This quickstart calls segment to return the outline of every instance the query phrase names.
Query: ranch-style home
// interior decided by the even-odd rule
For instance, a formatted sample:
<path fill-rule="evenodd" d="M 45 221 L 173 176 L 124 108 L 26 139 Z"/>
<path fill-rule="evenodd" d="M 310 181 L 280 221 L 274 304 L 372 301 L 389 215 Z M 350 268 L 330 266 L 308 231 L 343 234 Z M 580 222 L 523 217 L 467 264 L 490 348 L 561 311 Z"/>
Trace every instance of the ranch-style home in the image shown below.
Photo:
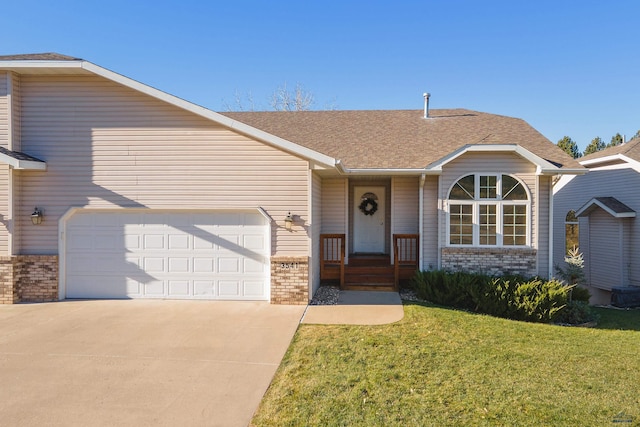
<path fill-rule="evenodd" d="M 553 275 L 553 181 L 564 175 L 582 174 L 585 169 L 521 119 L 461 109 L 431 110 L 427 108 L 404 111 L 337 111 L 216 113 L 86 61 L 57 54 L 0 56 L 0 301 L 4 303 L 81 298 L 166 298 L 270 301 L 274 303 L 306 304 L 321 283 L 332 281 L 348 289 L 394 288 L 416 269 L 438 268 L 548 276 Z"/>
<path fill-rule="evenodd" d="M 586 284 L 593 296 L 592 303 L 612 303 L 623 306 L 640 304 L 640 257 L 638 251 L 640 244 L 640 221 L 636 218 L 640 210 L 640 137 L 620 145 L 608 148 L 579 159 L 580 163 L 590 171 L 582 176 L 563 176 L 554 187 L 554 212 L 555 232 L 554 263 L 561 266 L 567 249 L 577 246 L 583 255 L 585 266 Z"/>

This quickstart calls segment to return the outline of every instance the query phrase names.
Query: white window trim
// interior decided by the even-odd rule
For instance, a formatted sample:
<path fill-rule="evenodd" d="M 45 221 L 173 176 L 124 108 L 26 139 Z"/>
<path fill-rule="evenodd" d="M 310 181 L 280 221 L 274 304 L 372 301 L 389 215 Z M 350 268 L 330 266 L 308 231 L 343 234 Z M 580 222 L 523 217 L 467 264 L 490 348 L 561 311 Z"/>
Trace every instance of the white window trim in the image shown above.
<path fill-rule="evenodd" d="M 456 178 L 450 186 L 446 194 L 445 204 L 446 222 L 446 247 L 473 248 L 531 248 L 532 234 L 532 208 L 531 193 L 527 185 L 519 178 L 511 174 L 505 173 L 486 173 L 479 172 L 471 174 L 467 173 Z M 504 245 L 503 214 L 505 206 L 522 205 L 527 206 L 526 213 L 526 245 Z M 471 205 L 473 213 L 473 242 L 471 245 L 451 243 L 450 226 L 450 205 Z M 480 244 L 480 205 L 491 205 L 496 206 L 496 245 Z M 527 195 L 527 200 L 501 200 L 502 180 L 503 175 L 509 176 L 517 180 L 523 187 Z M 473 200 L 453 200 L 449 199 L 450 192 L 459 180 L 470 175 L 474 175 L 474 193 L 477 197 Z M 480 176 L 496 176 L 497 193 L 499 197 L 491 199 L 479 199 Z"/>

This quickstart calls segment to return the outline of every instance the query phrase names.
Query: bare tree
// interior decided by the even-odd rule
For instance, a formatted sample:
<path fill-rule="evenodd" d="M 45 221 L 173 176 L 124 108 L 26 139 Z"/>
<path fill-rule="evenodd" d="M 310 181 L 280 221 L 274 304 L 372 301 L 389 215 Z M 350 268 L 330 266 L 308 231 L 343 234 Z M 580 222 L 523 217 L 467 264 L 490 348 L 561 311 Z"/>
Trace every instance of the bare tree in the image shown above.
<path fill-rule="evenodd" d="M 286 81 L 282 86 L 278 87 L 273 93 L 271 97 L 270 104 L 273 109 L 277 111 L 309 111 L 314 102 L 314 98 L 313 94 L 307 91 L 298 83 L 296 84 L 295 89 L 291 92 L 287 87 Z"/>
<path fill-rule="evenodd" d="M 248 92 L 244 97 L 237 89 L 234 94 L 234 100 L 233 105 L 228 103 L 227 101 L 223 99 L 223 104 L 225 111 L 255 111 L 255 104 L 252 93 Z"/>

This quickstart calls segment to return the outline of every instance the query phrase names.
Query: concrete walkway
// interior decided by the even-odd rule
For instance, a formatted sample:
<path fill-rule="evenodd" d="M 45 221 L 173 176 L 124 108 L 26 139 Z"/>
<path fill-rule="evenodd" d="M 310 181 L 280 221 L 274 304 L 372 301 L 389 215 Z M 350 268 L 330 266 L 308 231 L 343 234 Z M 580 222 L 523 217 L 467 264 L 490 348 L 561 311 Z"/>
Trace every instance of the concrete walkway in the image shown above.
<path fill-rule="evenodd" d="M 378 325 L 392 323 L 399 321 L 404 317 L 404 312 L 402 302 L 397 292 L 340 291 L 337 305 L 309 305 L 301 322 L 308 324 L 335 324 L 358 325 Z"/>

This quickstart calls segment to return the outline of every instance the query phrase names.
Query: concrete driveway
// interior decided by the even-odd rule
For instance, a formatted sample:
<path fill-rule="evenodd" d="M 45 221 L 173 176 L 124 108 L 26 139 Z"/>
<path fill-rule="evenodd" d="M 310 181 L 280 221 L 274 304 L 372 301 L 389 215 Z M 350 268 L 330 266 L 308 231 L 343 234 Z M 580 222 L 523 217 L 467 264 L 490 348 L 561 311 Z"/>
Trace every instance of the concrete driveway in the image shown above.
<path fill-rule="evenodd" d="M 306 306 L 279 306 L 261 302 L 103 300 L 99 301 L 71 301 L 37 304 L 0 305 L 0 425 L 37 426 L 46 425 L 67 426 L 108 425 L 247 426 L 285 353 Z"/>

